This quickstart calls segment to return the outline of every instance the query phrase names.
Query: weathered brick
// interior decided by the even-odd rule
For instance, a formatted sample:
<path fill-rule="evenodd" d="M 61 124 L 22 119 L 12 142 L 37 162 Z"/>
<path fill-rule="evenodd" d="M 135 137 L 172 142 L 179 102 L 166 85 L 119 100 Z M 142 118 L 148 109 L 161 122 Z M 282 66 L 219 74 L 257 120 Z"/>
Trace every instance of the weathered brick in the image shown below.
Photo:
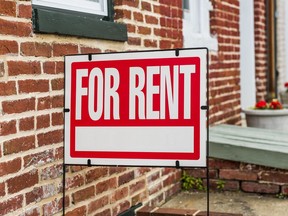
<path fill-rule="evenodd" d="M 64 107 L 64 95 L 59 95 L 52 97 L 51 101 L 52 103 L 52 108 L 60 108 Z"/>
<path fill-rule="evenodd" d="M 9 179 L 8 178 L 7 183 L 8 193 L 11 194 L 18 192 L 26 188 L 32 187 L 38 183 L 39 181 L 38 175 L 38 171 L 36 170 L 31 170 L 31 171 L 17 176 Z"/>
<path fill-rule="evenodd" d="M 28 205 L 34 202 L 40 202 L 43 198 L 43 188 L 41 187 L 34 187 L 31 191 L 25 194 L 26 204 L 27 205 Z"/>
<path fill-rule="evenodd" d="M 76 174 L 78 175 L 75 175 L 71 177 L 66 178 L 66 186 L 65 184 L 66 190 L 77 188 L 83 185 L 84 185 L 85 181 L 84 177 L 80 174 Z"/>
<path fill-rule="evenodd" d="M 0 177 L 6 175 L 18 172 L 21 168 L 21 158 L 17 158 L 9 161 L 3 162 L 0 163 Z"/>
<path fill-rule="evenodd" d="M 128 44 L 131 45 L 141 45 L 141 38 L 136 37 L 138 38 L 129 37 L 128 40 Z"/>
<path fill-rule="evenodd" d="M 10 81 L 6 82 L 1 82 L 0 85 L 0 96 L 7 96 L 16 94 L 16 83 L 13 81 Z"/>
<path fill-rule="evenodd" d="M 7 200 L 3 201 L 0 202 L 0 215 L 5 215 L 12 212 L 16 211 L 16 210 L 21 208 L 22 207 L 23 199 L 23 195 L 20 195 L 13 197 Z"/>
<path fill-rule="evenodd" d="M 41 92 L 49 92 L 49 80 L 35 80 L 25 79 L 27 80 L 22 80 L 18 81 L 19 91 L 19 93 L 24 93 Z"/>
<path fill-rule="evenodd" d="M 72 194 L 73 202 L 74 203 L 76 204 L 80 202 L 91 198 L 95 196 L 95 188 L 94 186 L 90 186 L 90 187 L 85 188 L 75 192 Z"/>
<path fill-rule="evenodd" d="M 245 181 L 241 183 L 241 189 L 246 192 L 260 193 L 275 194 L 279 193 L 280 191 L 280 187 L 278 185 L 268 184 L 263 183 L 263 184 L 255 182 L 245 182 Z"/>
<path fill-rule="evenodd" d="M 104 209 L 104 210 L 93 215 L 96 216 L 112 216 L 111 210 L 109 209 Z"/>
<path fill-rule="evenodd" d="M 25 137 L 25 136 L 18 138 L 13 139 L 8 141 L 5 141 L 3 145 L 3 149 L 4 155 L 9 155 L 14 153 L 18 153 L 24 151 L 25 151 L 36 148 L 35 147 L 35 136 L 33 135 Z"/>
<path fill-rule="evenodd" d="M 101 53 L 102 51 L 100 50 L 102 49 L 89 47 L 83 46 L 79 48 L 81 49 L 80 50 L 81 54 L 85 54 L 96 53 Z"/>
<path fill-rule="evenodd" d="M 44 204 L 42 208 L 43 210 L 43 216 L 50 216 L 55 214 L 61 211 L 62 209 L 62 198 L 60 199 L 56 199 L 55 197 L 55 199 L 51 201 L 48 203 Z"/>
<path fill-rule="evenodd" d="M 2 182 L 0 184 L 0 197 L 1 197 L 5 196 L 6 192 L 5 191 L 5 184 L 6 183 Z M 0 203 L 0 205 L 1 205 L 1 204 Z"/>
<path fill-rule="evenodd" d="M 53 150 L 47 150 L 33 154 L 30 154 L 26 156 L 23 158 L 24 162 L 24 166 L 25 168 L 31 166 L 38 166 L 46 164 L 46 163 L 54 161 L 53 152 Z"/>
<path fill-rule="evenodd" d="M 52 46 L 49 44 L 45 42 L 23 42 L 20 47 L 21 53 L 24 56 L 33 56 L 40 57 L 38 56 L 45 57 L 51 57 L 52 55 Z"/>
<path fill-rule="evenodd" d="M 148 11 L 152 11 L 152 8 L 151 3 L 147 2 L 141 2 L 141 9 L 144 10 Z"/>
<path fill-rule="evenodd" d="M 25 216 L 40 216 L 40 208 L 38 207 L 37 207 L 30 209 L 26 210 L 24 214 L 22 215 Z"/>
<path fill-rule="evenodd" d="M 40 62 L 36 61 L 9 61 L 7 62 L 8 68 L 8 72 L 9 76 L 14 76 L 24 74 L 32 74 L 30 75 L 36 74 L 40 74 L 41 72 Z"/>
<path fill-rule="evenodd" d="M 14 120 L 7 122 L 0 122 L 0 136 L 5 136 L 11 134 L 15 134 L 16 132 L 16 121 Z"/>
<path fill-rule="evenodd" d="M 64 150 L 63 147 L 60 147 L 55 150 L 55 155 L 54 156 L 55 160 L 63 159 L 63 156 L 64 152 L 63 154 Z"/>
<path fill-rule="evenodd" d="M 130 195 L 138 192 L 145 189 L 146 185 L 146 181 L 143 179 L 144 180 L 140 180 L 134 183 L 129 186 L 129 191 Z"/>
<path fill-rule="evenodd" d="M 267 171 L 265 172 L 261 172 L 260 177 L 259 175 L 260 180 L 276 183 L 284 183 L 284 184 L 288 183 L 288 172 L 272 171 Z"/>
<path fill-rule="evenodd" d="M 40 174 L 40 178 L 42 181 L 47 180 L 55 179 L 63 175 L 63 165 L 61 164 L 55 164 L 57 165 L 53 165 L 45 168 L 41 170 Z"/>
<path fill-rule="evenodd" d="M 59 56 L 63 56 L 71 54 L 77 54 L 78 52 L 78 46 L 74 44 L 66 44 L 58 43 L 54 43 L 52 48 L 53 52 L 53 56 L 55 57 Z"/>

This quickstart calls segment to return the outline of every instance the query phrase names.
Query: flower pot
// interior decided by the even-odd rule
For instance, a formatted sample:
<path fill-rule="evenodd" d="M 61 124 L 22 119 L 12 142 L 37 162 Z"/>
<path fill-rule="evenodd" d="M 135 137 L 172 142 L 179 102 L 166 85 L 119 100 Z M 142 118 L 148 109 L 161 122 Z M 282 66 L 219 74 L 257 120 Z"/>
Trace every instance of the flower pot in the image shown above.
<path fill-rule="evenodd" d="M 249 127 L 253 127 L 271 129 L 277 130 L 286 131 L 288 132 L 288 109 L 276 110 L 263 110 L 255 109 L 257 110 L 249 109 L 244 109 L 243 112 L 245 113 L 246 117 L 247 126 Z"/>
<path fill-rule="evenodd" d="M 281 92 L 279 93 L 280 95 L 280 99 L 282 104 L 285 105 L 283 104 L 288 105 L 288 92 Z"/>

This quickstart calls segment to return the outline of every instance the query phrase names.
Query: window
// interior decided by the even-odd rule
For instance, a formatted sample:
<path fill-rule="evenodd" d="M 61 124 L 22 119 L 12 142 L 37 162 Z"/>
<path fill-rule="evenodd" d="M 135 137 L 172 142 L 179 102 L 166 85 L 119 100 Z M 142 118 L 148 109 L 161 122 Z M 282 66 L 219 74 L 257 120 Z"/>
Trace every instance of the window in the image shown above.
<path fill-rule="evenodd" d="M 218 48 L 217 42 L 216 38 L 211 37 L 210 32 L 210 20 L 209 11 L 213 9 L 210 0 L 183 0 L 183 27 L 184 43 L 184 47 L 207 47 L 211 50 L 217 50 Z"/>
<path fill-rule="evenodd" d="M 67 10 L 76 11 L 87 13 L 96 14 L 101 15 L 108 16 L 107 3 L 107 1 L 103 0 L 80 0 L 82 1 L 76 0 L 60 0 L 62 1 L 56 0 L 33 0 L 33 5 L 36 5 L 49 7 L 63 9 Z"/>
<path fill-rule="evenodd" d="M 83 37 L 104 39 L 120 41 L 127 41 L 127 29 L 126 25 L 114 22 L 113 17 L 114 14 L 112 0 L 36 0 L 32 0 L 33 16 L 33 28 L 35 33 L 46 33 L 64 35 L 80 36 Z"/>

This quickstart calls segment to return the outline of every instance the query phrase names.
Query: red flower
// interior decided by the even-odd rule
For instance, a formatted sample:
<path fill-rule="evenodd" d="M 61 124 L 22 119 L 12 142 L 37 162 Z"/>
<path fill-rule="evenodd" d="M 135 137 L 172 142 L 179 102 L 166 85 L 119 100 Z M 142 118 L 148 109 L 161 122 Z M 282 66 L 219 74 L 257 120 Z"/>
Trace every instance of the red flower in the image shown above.
<path fill-rule="evenodd" d="M 287 89 L 288 87 L 288 82 L 284 83 L 284 85 Z"/>
<path fill-rule="evenodd" d="M 273 109 L 283 109 L 283 107 L 281 103 L 276 99 L 273 99 L 269 105 L 270 108 Z"/>
<path fill-rule="evenodd" d="M 262 100 L 258 102 L 257 102 L 255 106 L 257 110 L 258 109 L 266 109 L 267 108 L 267 104 L 266 101 Z"/>

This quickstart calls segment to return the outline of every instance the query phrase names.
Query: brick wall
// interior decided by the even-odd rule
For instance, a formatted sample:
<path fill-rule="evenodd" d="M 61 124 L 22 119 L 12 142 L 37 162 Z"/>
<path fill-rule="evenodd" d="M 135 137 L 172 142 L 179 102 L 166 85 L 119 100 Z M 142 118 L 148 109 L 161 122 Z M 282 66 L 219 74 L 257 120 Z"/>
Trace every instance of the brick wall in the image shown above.
<path fill-rule="evenodd" d="M 217 159 L 212 159 L 212 157 L 209 161 L 209 167 L 210 189 L 217 191 L 241 191 L 250 193 L 254 193 L 269 194 L 276 195 L 281 193 L 288 196 L 288 171 L 274 168 L 244 163 Z M 202 178 L 205 186 L 207 185 L 206 178 L 206 169 L 190 169 L 186 170 L 187 174 L 188 174 L 196 178 Z M 224 187 L 220 189 L 216 187 L 220 185 L 220 184 Z"/>
<path fill-rule="evenodd" d="M 240 104 L 240 45 L 239 22 L 239 0 L 232 1 L 228 1 L 213 0 L 212 2 L 214 10 L 210 13 L 211 33 L 217 36 L 218 44 L 218 52 L 210 52 L 209 87 L 210 96 L 209 100 L 210 106 L 210 118 L 209 120 L 210 124 L 228 123 L 231 124 L 240 124 L 240 113 L 241 109 Z"/>
<path fill-rule="evenodd" d="M 267 72 L 268 68 L 267 59 L 268 59 L 267 52 L 268 52 L 267 47 L 266 18 L 266 1 L 264 0 L 254 0 L 254 25 L 255 31 L 254 29 L 255 39 L 255 61 L 256 83 L 256 95 L 257 101 L 265 99 L 265 98 L 267 94 L 267 87 L 266 89 L 267 81 Z"/>
<path fill-rule="evenodd" d="M 63 138 L 64 60 L 63 55 L 132 50 L 182 48 L 182 8 L 181 1 L 125 0 L 115 0 L 115 19 L 119 22 L 125 22 L 128 26 L 128 42 L 120 42 L 33 33 L 31 18 L 31 2 L 26 0 L 0 0 L 0 111 L 0 215 L 20 215 L 25 216 L 34 215 L 62 215 Z M 162 203 L 171 195 L 179 190 L 180 171 L 172 168 L 131 168 L 68 166 L 66 172 L 66 193 L 65 202 L 67 215 L 115 215 L 134 204 L 140 202 L 152 205 Z"/>

